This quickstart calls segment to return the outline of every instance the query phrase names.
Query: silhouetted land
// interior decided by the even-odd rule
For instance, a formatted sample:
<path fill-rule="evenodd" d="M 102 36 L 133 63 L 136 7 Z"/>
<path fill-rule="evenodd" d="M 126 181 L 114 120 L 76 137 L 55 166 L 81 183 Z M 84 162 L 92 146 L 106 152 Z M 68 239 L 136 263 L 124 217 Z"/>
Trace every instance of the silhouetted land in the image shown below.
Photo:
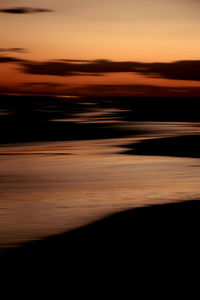
<path fill-rule="evenodd" d="M 161 121 L 168 122 L 196 122 L 200 121 L 200 117 L 199 113 L 200 107 L 200 99 L 198 98 L 153 98 L 150 97 L 146 98 L 118 98 L 114 100 L 115 105 L 117 105 L 122 108 L 126 108 L 128 111 L 125 117 L 128 121 L 156 121 L 163 122 Z"/>
<path fill-rule="evenodd" d="M 18 249 L 11 249 L 1 257 L 4 266 L 7 271 L 4 278 L 19 280 L 29 279 L 31 274 L 37 274 L 35 278 L 31 283 L 33 287 L 39 279 L 46 280 L 49 278 L 53 281 L 59 278 L 63 279 L 67 288 L 70 288 L 72 283 L 78 286 L 80 283 L 89 286 L 93 283 L 100 286 L 104 280 L 111 280 L 119 278 L 128 277 L 134 280 L 152 280 L 153 272 L 157 272 L 157 278 L 163 275 L 167 277 L 167 270 L 171 272 L 171 279 L 177 271 L 180 273 L 190 266 L 198 267 L 199 259 L 199 252 L 200 200 L 138 208 L 115 214 L 102 220 L 73 231 L 34 242 L 26 244 L 22 247 Z"/>
<path fill-rule="evenodd" d="M 101 139 L 122 137 L 123 135 L 137 134 L 137 131 L 131 130 L 125 132 L 118 127 L 114 126 L 108 122 L 102 123 L 100 117 L 94 122 L 77 122 L 72 119 L 82 117 L 77 117 L 79 114 L 88 113 L 99 110 L 106 106 L 102 102 L 91 101 L 85 105 L 88 100 L 86 99 L 73 99 L 75 98 L 64 99 L 52 97 L 15 96 L 6 96 L 0 95 L 0 127 L 3 129 L 0 133 L 0 143 L 13 143 L 37 141 L 56 141 L 94 139 Z M 120 117 L 120 112 L 115 114 L 115 118 Z M 107 116 L 109 122 L 109 113 Z"/>
<path fill-rule="evenodd" d="M 134 136 L 141 132 L 141 130 L 127 128 L 122 130 L 119 126 L 110 123 L 114 117 L 122 122 L 147 121 L 174 121 L 195 122 L 200 121 L 200 117 L 199 113 L 200 107 L 200 101 L 197 97 L 192 99 L 186 98 L 126 98 L 66 98 L 23 96 L 10 96 L 0 95 L 0 125 L 2 129 L 0 133 L 0 143 L 30 142 L 31 141 L 52 141 L 67 140 L 90 139 L 113 138 L 129 136 Z M 106 119 L 102 123 L 102 116 L 97 116 L 95 122 L 77 122 L 72 118 L 77 118 L 77 115 L 81 114 L 101 111 L 103 109 L 117 109 L 114 115 L 111 113 L 106 115 Z"/>
<path fill-rule="evenodd" d="M 184 157 L 199 158 L 200 156 L 200 136 L 198 135 L 191 136 L 193 135 L 189 136 L 182 136 L 166 138 L 150 139 L 142 141 L 138 143 L 135 143 L 130 145 L 126 145 L 125 148 L 131 148 L 123 152 L 124 154 L 143 155 L 161 156 Z"/>

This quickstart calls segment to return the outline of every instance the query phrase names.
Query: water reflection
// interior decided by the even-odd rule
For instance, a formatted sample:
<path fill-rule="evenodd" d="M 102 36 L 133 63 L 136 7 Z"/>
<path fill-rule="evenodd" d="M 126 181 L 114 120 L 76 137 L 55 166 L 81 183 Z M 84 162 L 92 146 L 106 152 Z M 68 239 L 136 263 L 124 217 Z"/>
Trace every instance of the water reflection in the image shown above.
<path fill-rule="evenodd" d="M 170 202 L 187 199 L 193 199 L 199 197 L 200 163 L 198 158 L 182 158 L 142 156 L 121 154 L 124 144 L 128 148 L 131 143 L 140 141 L 142 137 L 128 138 L 86 141 L 50 142 L 19 144 L 14 147 L 7 146 L 1 147 L 1 152 L 5 155 L 0 157 L 1 168 L 0 173 L 0 223 L 1 247 L 8 246 L 27 240 L 34 239 L 68 230 L 92 221 L 110 213 L 132 207 L 161 202 Z"/>

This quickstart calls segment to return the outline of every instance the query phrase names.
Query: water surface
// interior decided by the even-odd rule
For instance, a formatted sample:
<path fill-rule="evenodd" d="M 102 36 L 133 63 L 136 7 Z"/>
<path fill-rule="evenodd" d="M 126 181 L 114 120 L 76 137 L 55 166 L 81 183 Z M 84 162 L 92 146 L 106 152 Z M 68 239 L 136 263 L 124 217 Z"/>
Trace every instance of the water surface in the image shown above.
<path fill-rule="evenodd" d="M 10 247 L 22 242 L 40 238 L 69 230 L 101 218 L 111 213 L 124 210 L 128 208 L 156 203 L 172 202 L 200 198 L 200 160 L 196 158 L 186 158 L 130 155 L 122 154 L 127 145 L 139 142 L 144 139 L 167 136 L 174 136 L 186 134 L 199 134 L 199 123 L 162 123 L 142 122 L 131 126 L 140 126 L 146 130 L 146 134 L 135 137 L 102 140 L 54 142 L 40 142 L 0 146 L 0 247 Z"/>

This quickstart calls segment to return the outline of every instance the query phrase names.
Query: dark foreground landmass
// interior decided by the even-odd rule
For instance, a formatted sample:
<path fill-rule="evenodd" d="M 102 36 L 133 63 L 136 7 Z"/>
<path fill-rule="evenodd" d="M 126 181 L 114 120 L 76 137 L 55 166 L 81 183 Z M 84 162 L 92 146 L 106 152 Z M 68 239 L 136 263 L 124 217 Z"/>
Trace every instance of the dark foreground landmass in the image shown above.
<path fill-rule="evenodd" d="M 170 279 L 175 276 L 175 271 L 179 275 L 186 270 L 199 267 L 200 248 L 199 244 L 200 212 L 200 200 L 178 203 L 139 208 L 115 214 L 85 227 L 63 234 L 55 236 L 39 241 L 29 243 L 18 249 L 11 249 L 1 257 L 1 265 L 4 269 L 1 268 L 5 278 L 26 281 L 34 274 L 37 274 L 31 284 L 34 286 L 38 280 L 52 280 L 54 283 L 58 278 L 64 280 L 67 289 L 73 286 L 98 284 L 100 289 L 104 281 L 123 279 L 123 277 L 130 277 L 134 286 L 134 280 L 151 281 L 155 271 L 158 280 L 164 275 L 166 280 L 168 270 Z"/>
<path fill-rule="evenodd" d="M 165 138 L 150 139 L 141 141 L 141 142 L 128 145 L 124 146 L 129 149 L 125 151 L 122 152 L 125 154 L 142 155 L 161 156 L 184 157 L 196 158 L 200 158 L 200 136 L 198 135 L 191 135 L 189 136 L 181 136 Z"/>

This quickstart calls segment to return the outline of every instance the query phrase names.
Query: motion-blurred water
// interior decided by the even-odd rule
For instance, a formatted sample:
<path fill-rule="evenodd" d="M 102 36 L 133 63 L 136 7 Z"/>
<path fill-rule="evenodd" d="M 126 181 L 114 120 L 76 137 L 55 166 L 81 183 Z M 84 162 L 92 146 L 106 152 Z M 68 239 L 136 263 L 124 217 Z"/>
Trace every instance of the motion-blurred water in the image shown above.
<path fill-rule="evenodd" d="M 199 123 L 180 123 L 138 122 L 127 126 L 140 128 L 146 132 L 136 137 L 109 139 L 57 142 L 34 142 L 0 146 L 0 247 L 12 247 L 19 243 L 55 234 L 78 227 L 111 213 L 133 207 L 157 203 L 171 202 L 188 199 L 195 199 L 200 197 L 200 160 L 196 158 L 188 158 L 130 155 L 122 154 L 124 150 L 121 146 L 153 137 L 174 136 L 200 133 Z M 119 125 L 125 127 L 126 123 Z"/>

